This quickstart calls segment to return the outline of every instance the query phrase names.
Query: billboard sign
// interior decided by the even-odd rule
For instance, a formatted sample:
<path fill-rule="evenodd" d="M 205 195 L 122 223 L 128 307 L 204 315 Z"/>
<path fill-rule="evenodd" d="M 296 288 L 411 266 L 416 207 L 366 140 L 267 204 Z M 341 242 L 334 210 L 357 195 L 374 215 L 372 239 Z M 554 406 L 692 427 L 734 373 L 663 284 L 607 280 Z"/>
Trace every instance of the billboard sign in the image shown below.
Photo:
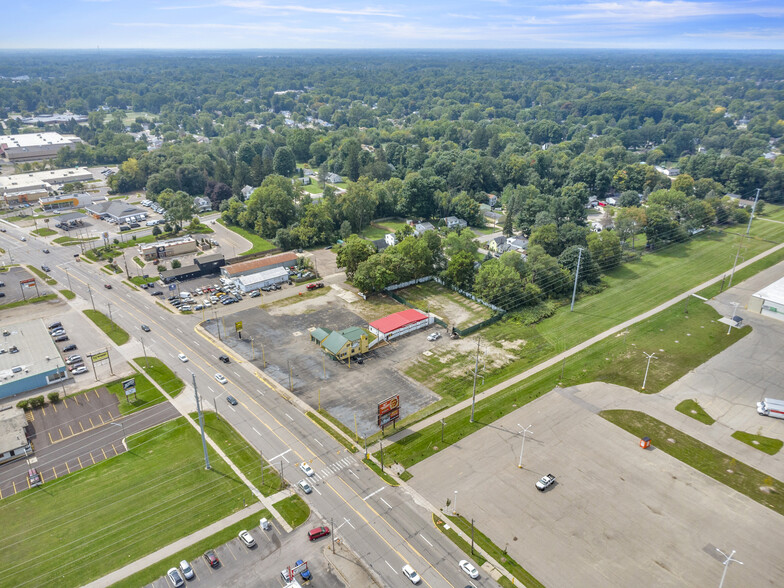
<path fill-rule="evenodd" d="M 383 429 L 386 426 L 393 423 L 400 418 L 400 410 L 401 409 L 397 408 L 383 415 L 378 415 L 378 426 Z"/>
<path fill-rule="evenodd" d="M 394 422 L 400 418 L 400 406 L 399 395 L 390 397 L 378 404 L 378 412 L 377 421 L 379 427 L 383 428 L 391 423 L 394 424 Z"/>
<path fill-rule="evenodd" d="M 92 362 L 94 363 L 108 359 L 108 349 L 107 351 L 103 351 L 98 353 L 94 353 L 92 356 Z"/>
<path fill-rule="evenodd" d="M 126 397 L 136 394 L 135 379 L 131 378 L 122 382 L 123 389 L 125 393 Z"/>
<path fill-rule="evenodd" d="M 21 286 L 27 288 L 33 288 L 36 286 L 36 282 L 35 278 L 31 278 L 29 279 L 21 280 L 20 283 Z"/>

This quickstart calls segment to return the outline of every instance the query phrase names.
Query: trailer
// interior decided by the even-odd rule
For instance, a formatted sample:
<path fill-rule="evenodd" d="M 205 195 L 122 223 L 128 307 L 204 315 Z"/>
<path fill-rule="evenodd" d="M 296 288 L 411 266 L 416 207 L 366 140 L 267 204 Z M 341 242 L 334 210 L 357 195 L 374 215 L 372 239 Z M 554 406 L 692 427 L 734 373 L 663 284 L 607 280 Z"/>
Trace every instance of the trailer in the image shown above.
<path fill-rule="evenodd" d="M 784 401 L 770 398 L 766 398 L 762 401 L 757 403 L 757 412 L 761 415 L 784 419 Z"/>

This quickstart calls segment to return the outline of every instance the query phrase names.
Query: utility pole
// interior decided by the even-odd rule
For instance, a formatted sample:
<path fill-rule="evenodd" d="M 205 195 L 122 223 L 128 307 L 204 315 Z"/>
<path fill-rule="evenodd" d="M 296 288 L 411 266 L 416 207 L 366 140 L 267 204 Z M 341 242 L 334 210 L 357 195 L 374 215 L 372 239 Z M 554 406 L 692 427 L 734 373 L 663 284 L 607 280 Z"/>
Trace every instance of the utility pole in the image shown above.
<path fill-rule="evenodd" d="M 746 235 L 748 236 L 750 232 L 752 221 L 753 220 L 756 207 L 759 197 L 761 189 L 757 188 L 754 202 L 752 206 L 751 212 L 747 228 Z"/>
<path fill-rule="evenodd" d="M 732 282 L 740 253 L 741 250 L 742 238 L 739 238 L 738 247 L 732 269 L 728 285 L 727 286 L 728 290 L 732 286 Z"/>
<path fill-rule="evenodd" d="M 204 427 L 204 420 L 199 397 L 196 384 L 196 379 L 195 374 L 192 374 L 192 379 L 199 420 L 205 463 L 205 469 L 210 470 L 211 468 L 208 455 Z"/>
<path fill-rule="evenodd" d="M 88 290 L 91 302 L 92 307 L 95 312 L 95 306 L 92 294 L 91 288 L 89 282 L 88 285 Z"/>
<path fill-rule="evenodd" d="M 573 293 L 572 300 L 571 301 L 570 312 L 573 311 L 574 304 L 575 302 L 578 279 L 580 269 L 582 249 L 581 246 L 578 250 L 578 259 L 574 282 Z"/>
<path fill-rule="evenodd" d="M 651 360 L 652 359 L 656 359 L 655 354 L 649 354 L 645 352 L 642 353 L 648 358 L 643 384 L 642 386 L 642 390 L 645 390 L 646 380 L 647 382 L 647 376 Z"/>
<path fill-rule="evenodd" d="M 383 447 L 383 439 L 380 439 L 379 443 L 380 445 L 381 466 L 382 474 L 384 471 L 384 466 Z"/>
<path fill-rule="evenodd" d="M 518 466 L 518 468 L 522 469 L 522 460 L 524 448 L 524 443 L 526 434 L 528 434 L 532 426 L 531 424 L 527 427 L 523 428 L 519 423 L 518 425 L 522 430 L 522 438 L 521 451 Z"/>
<path fill-rule="evenodd" d="M 729 564 L 733 562 L 743 565 L 744 563 L 731 557 L 737 552 L 734 550 L 728 555 L 724 553 L 716 547 L 716 551 L 722 555 L 725 559 L 723 563 L 724 569 L 721 579 L 720 583 L 719 588 L 723 588 L 723 584 L 727 571 Z"/>
<path fill-rule="evenodd" d="M 141 341 L 143 348 L 143 352 L 145 360 L 145 366 L 148 370 L 149 369 L 148 360 L 147 353 L 146 355 L 146 350 L 143 337 L 142 336 Z"/>
<path fill-rule="evenodd" d="M 334 554 L 335 550 L 335 533 L 336 531 L 334 525 L 334 519 L 330 518 L 330 523 L 332 531 L 332 551 Z"/>
<path fill-rule="evenodd" d="M 288 364 L 289 372 L 289 386 L 290 392 L 293 392 L 292 371 L 291 364 L 290 365 L 290 360 L 287 360 Z"/>
<path fill-rule="evenodd" d="M 260 450 L 260 455 L 261 475 L 261 485 L 263 488 L 264 484 L 264 467 L 263 452 L 264 451 Z"/>
<path fill-rule="evenodd" d="M 475 400 L 476 396 L 477 378 L 478 365 L 479 353 L 479 348 L 481 339 L 481 335 L 477 340 L 477 346 L 475 366 L 473 384 L 472 402 L 471 411 L 470 423 L 474 423 Z"/>
<path fill-rule="evenodd" d="M 445 422 L 443 418 L 441 420 L 441 441 L 443 444 L 444 440 L 444 432 Z"/>
<path fill-rule="evenodd" d="M 472 517 L 471 522 L 471 553 L 473 556 L 474 552 L 474 520 Z"/>
<path fill-rule="evenodd" d="M 255 360 L 255 352 L 254 343 L 254 339 L 252 336 L 251 338 L 252 356 L 252 360 Z"/>
<path fill-rule="evenodd" d="M 107 304 L 109 316 L 110 322 L 113 322 L 112 318 L 111 307 L 111 302 L 108 302 Z"/>
<path fill-rule="evenodd" d="M 72 288 L 70 278 L 70 276 L 67 269 L 63 270 L 65 271 L 67 277 L 69 288 L 69 290 L 73 291 Z"/>

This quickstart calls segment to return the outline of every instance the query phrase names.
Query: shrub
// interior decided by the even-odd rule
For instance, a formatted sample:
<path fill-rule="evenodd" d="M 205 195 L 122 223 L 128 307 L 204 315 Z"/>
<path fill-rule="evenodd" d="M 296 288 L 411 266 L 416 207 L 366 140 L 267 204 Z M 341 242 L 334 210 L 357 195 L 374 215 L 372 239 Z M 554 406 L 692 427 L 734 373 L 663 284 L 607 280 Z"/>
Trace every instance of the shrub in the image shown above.
<path fill-rule="evenodd" d="M 41 396 L 37 396 L 30 399 L 30 403 L 31 407 L 36 408 L 43 407 L 45 404 L 45 400 L 43 395 L 39 395 Z"/>
<path fill-rule="evenodd" d="M 52 404 L 59 402 L 60 396 L 59 392 L 53 391 L 55 392 L 50 392 L 47 396 L 47 397 Z"/>
<path fill-rule="evenodd" d="M 181 267 L 181 263 L 180 261 L 175 259 L 171 263 L 172 269 L 177 269 Z"/>
<path fill-rule="evenodd" d="M 162 264 L 157 266 L 157 269 L 159 272 L 160 273 L 164 271 L 166 271 L 166 266 Z"/>
<path fill-rule="evenodd" d="M 30 401 L 29 399 L 26 399 L 19 401 L 16 406 L 21 409 L 26 410 L 31 407 L 30 406 Z"/>

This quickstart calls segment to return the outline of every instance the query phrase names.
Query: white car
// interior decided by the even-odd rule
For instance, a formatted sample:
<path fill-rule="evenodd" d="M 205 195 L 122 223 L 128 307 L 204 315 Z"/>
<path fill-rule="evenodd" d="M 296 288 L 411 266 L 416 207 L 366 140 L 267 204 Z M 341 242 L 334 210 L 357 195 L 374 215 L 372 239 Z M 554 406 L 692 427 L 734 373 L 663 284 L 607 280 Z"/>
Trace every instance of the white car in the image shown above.
<path fill-rule="evenodd" d="M 239 539 L 244 543 L 246 547 L 250 548 L 255 547 L 256 543 L 254 539 L 247 530 L 241 530 L 238 535 Z"/>
<path fill-rule="evenodd" d="M 307 480 L 304 479 L 299 482 L 298 481 L 298 485 L 306 495 L 312 493 L 312 488 L 307 481 Z"/>
<path fill-rule="evenodd" d="M 310 477 L 314 476 L 315 472 L 314 471 L 307 462 L 303 462 L 299 467 L 308 477 Z"/>
<path fill-rule="evenodd" d="M 180 570 L 185 579 L 189 580 L 194 578 L 195 574 L 192 568 L 189 563 L 185 559 L 179 563 Z"/>
<path fill-rule="evenodd" d="M 420 576 L 417 573 L 411 566 L 407 564 L 402 569 L 405 576 L 414 584 L 418 584 L 421 580 Z"/>
<path fill-rule="evenodd" d="M 215 378 L 218 382 L 222 384 L 225 384 L 229 381 L 220 373 L 216 373 L 215 376 Z"/>
<path fill-rule="evenodd" d="M 479 576 L 479 572 L 471 563 L 466 560 L 461 560 L 459 563 L 459 568 L 468 575 L 471 579 L 477 579 Z"/>
<path fill-rule="evenodd" d="M 438 340 L 441 336 L 440 333 L 436 332 L 432 333 L 427 337 L 428 342 L 429 341 L 434 341 Z"/>
<path fill-rule="evenodd" d="M 185 311 L 189 311 L 191 310 L 191 306 L 187 304 L 185 304 L 180 306 L 179 310 L 184 312 Z"/>
<path fill-rule="evenodd" d="M 179 355 L 178 353 L 178 358 L 181 362 L 186 363 L 190 360 L 189 359 L 185 354 L 181 353 Z"/>
<path fill-rule="evenodd" d="M 167 577 L 174 588 L 178 588 L 184 586 L 185 582 L 179 572 L 178 568 L 171 568 L 167 573 Z"/>
<path fill-rule="evenodd" d="M 72 374 L 75 375 L 83 374 L 88 372 L 88 369 L 84 366 L 80 366 L 73 370 Z"/>

